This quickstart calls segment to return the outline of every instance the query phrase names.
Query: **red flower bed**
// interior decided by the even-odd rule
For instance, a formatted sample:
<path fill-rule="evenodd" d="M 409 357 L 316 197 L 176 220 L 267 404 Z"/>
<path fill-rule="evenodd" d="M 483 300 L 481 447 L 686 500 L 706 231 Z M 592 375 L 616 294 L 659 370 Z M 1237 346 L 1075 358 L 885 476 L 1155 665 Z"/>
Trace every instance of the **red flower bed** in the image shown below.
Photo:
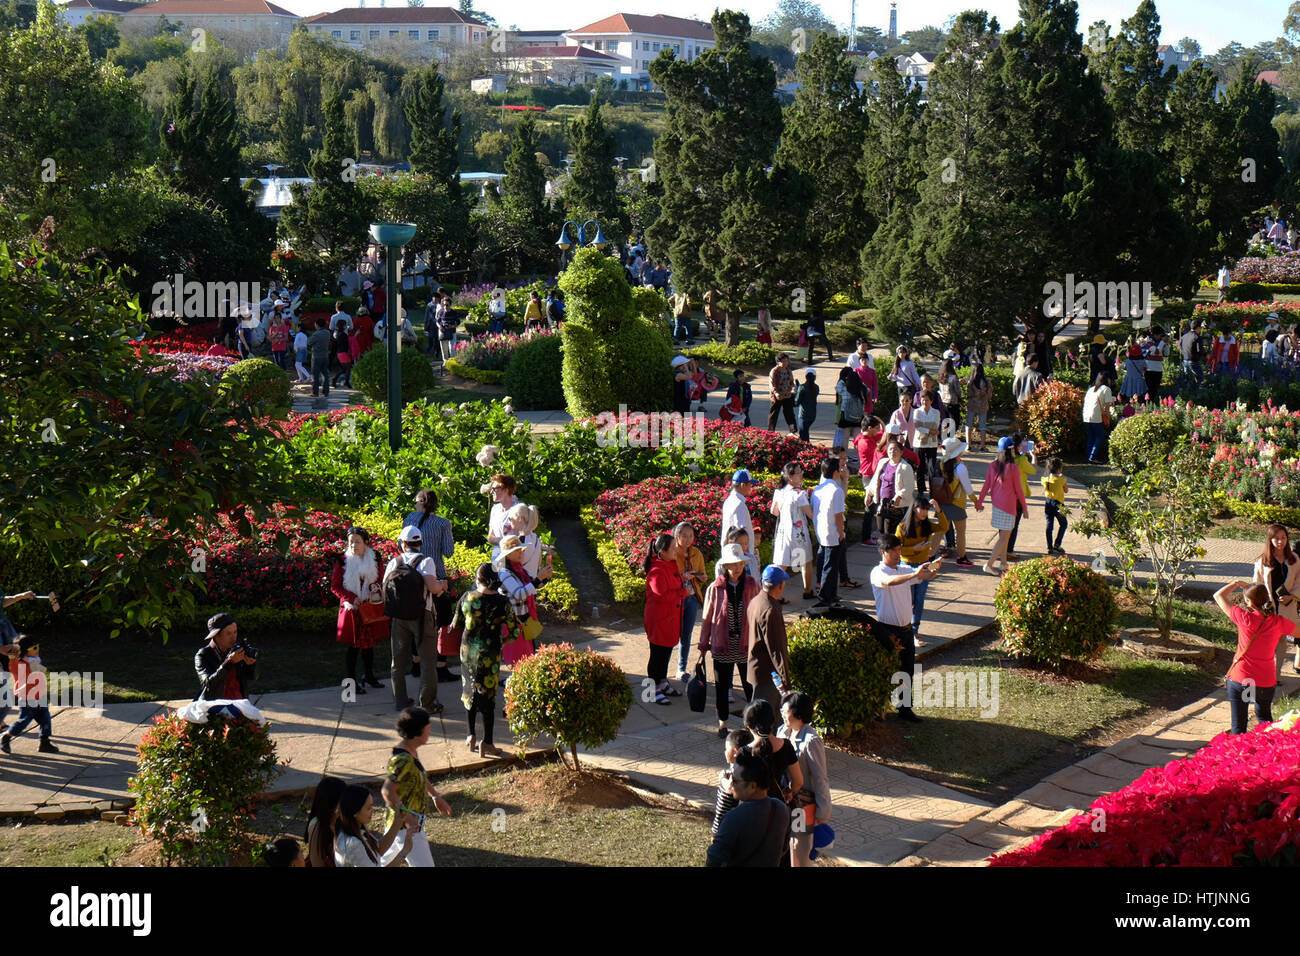
<path fill-rule="evenodd" d="M 190 326 L 181 327 L 169 332 L 152 335 L 146 338 L 146 343 L 152 352 L 161 352 L 204 353 L 210 348 L 219 330 L 219 323 L 215 320 Z"/>
<path fill-rule="evenodd" d="M 329 426 L 335 425 L 345 418 L 358 413 L 370 416 L 377 414 L 374 408 L 364 405 L 355 405 L 329 411 L 305 414 L 292 412 L 286 420 L 266 419 L 266 425 L 286 440 L 295 437 L 305 424 L 318 420 Z M 408 414 L 419 414 L 423 410 L 413 407 L 404 411 Z"/>
<path fill-rule="evenodd" d="M 691 521 L 696 529 L 696 544 L 706 556 L 720 554 L 719 533 L 721 529 L 722 504 L 730 489 L 729 481 L 717 478 L 690 480 L 666 477 L 650 479 L 604 492 L 594 501 L 595 511 L 632 567 L 640 572 L 650 543 L 658 533 L 668 531 L 681 521 Z M 757 485 L 746 500 L 755 526 L 764 539 L 770 539 L 776 519 L 768 511 L 775 485 L 774 479 Z"/>
<path fill-rule="evenodd" d="M 705 420 L 706 441 L 715 434 L 720 435 L 722 443 L 735 449 L 735 467 L 758 471 L 779 472 L 789 461 L 798 461 L 808 475 L 812 475 L 828 455 L 828 450 L 804 441 L 794 434 L 773 432 L 762 428 L 748 427 L 736 422 L 724 422 L 718 419 Z"/>
<path fill-rule="evenodd" d="M 1021 849 L 990 858 L 992 866 L 1224 866 L 1297 865 L 1300 853 L 1300 730 L 1283 728 L 1281 723 L 1240 735 L 1221 734 L 1192 757 L 1149 770 L 1127 787 L 1096 800 L 1089 809 L 1062 827 L 1042 835 Z"/>

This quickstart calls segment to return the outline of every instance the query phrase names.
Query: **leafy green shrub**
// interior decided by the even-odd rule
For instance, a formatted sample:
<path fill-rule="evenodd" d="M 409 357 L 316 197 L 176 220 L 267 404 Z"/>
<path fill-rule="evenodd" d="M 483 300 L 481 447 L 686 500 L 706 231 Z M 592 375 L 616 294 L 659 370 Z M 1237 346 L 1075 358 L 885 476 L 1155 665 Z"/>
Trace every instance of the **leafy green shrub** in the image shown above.
<path fill-rule="evenodd" d="M 1084 392 L 1077 387 L 1061 381 L 1050 381 L 1032 394 L 1017 413 L 1017 418 L 1041 448 L 1040 456 L 1064 455 L 1082 448 L 1085 428 L 1082 419 Z"/>
<path fill-rule="evenodd" d="M 286 373 L 273 362 L 262 358 L 249 358 L 235 363 L 227 369 L 217 387 L 217 394 L 224 402 L 244 404 L 260 416 L 283 418 L 287 415 L 292 405 L 289 379 Z"/>
<path fill-rule="evenodd" d="M 1294 527 L 1300 526 L 1300 508 L 1277 506 L 1223 496 L 1218 500 L 1233 514 L 1247 518 L 1260 524 L 1269 524 L 1276 523 Z"/>
<path fill-rule="evenodd" d="M 1196 300 L 1170 300 L 1152 308 L 1152 316 L 1153 324 L 1159 325 L 1167 331 L 1175 330 L 1179 323 L 1192 320 L 1196 304 Z"/>
<path fill-rule="evenodd" d="M 756 342 L 745 341 L 733 346 L 727 346 L 722 343 L 712 342 L 686 350 L 684 354 L 698 358 L 720 368 L 748 367 L 769 370 L 775 365 L 776 351 L 769 346 Z"/>
<path fill-rule="evenodd" d="M 609 408 L 614 409 L 625 403 L 630 410 L 651 411 L 670 409 L 672 405 L 673 372 L 670 364 L 675 352 L 666 335 L 650 321 L 642 318 L 634 318 L 610 335 L 604 351 L 613 395 L 613 403 Z"/>
<path fill-rule="evenodd" d="M 1281 295 L 1300 295 L 1300 284 L 1294 283 L 1260 283 L 1260 286 L 1270 294 L 1266 297 L 1271 300 Z"/>
<path fill-rule="evenodd" d="M 567 321 L 562 328 L 562 389 L 565 399 L 565 407 L 573 417 L 586 418 L 616 407 L 608 374 L 603 365 L 603 356 L 599 337 L 590 329 Z"/>
<path fill-rule="evenodd" d="M 873 330 L 846 320 L 827 320 L 825 324 L 827 335 L 834 350 L 842 352 L 852 350 L 859 338 L 866 338 L 874 344 L 880 344 Z M 773 328 L 773 340 L 774 344 L 797 348 L 800 321 L 785 321 L 776 323 Z"/>
<path fill-rule="evenodd" d="M 810 695 L 815 703 L 815 724 L 830 734 L 850 734 L 884 713 L 893 689 L 892 675 L 901 667 L 898 651 L 886 651 L 869 633 L 866 627 L 851 621 L 801 617 L 791 622 L 789 633 L 789 659 L 792 684 L 798 689 Z"/>
<path fill-rule="evenodd" d="M 127 785 L 137 798 L 131 819 L 144 835 L 157 839 L 164 862 L 198 866 L 230 866 L 235 855 L 251 846 L 247 828 L 252 818 L 252 803 L 279 775 L 275 746 L 266 724 L 259 726 L 247 720 L 211 715 L 207 724 L 195 724 L 171 712 L 156 718 L 139 743 L 137 772 Z"/>
<path fill-rule="evenodd" d="M 588 650 L 578 650 L 568 644 L 546 645 L 514 666 L 506 688 L 506 710 L 512 733 L 523 746 L 540 736 L 550 736 L 555 740 L 557 749 L 568 749 L 574 757 L 574 769 L 578 768 L 577 746 L 598 747 L 615 738 L 632 705 L 633 695 L 626 676 L 611 659 Z"/>
<path fill-rule="evenodd" d="M 200 605 L 197 609 L 191 631 L 195 633 L 206 633 L 206 620 L 216 613 L 229 612 L 236 615 L 242 634 L 325 633 L 336 626 L 338 610 L 336 606 L 288 608 L 259 606 L 228 606 Z"/>
<path fill-rule="evenodd" d="M 511 398 L 513 407 L 524 410 L 564 408 L 565 402 L 562 381 L 562 340 L 560 335 L 546 335 L 523 343 L 517 348 L 501 382 Z"/>
<path fill-rule="evenodd" d="M 1031 560 L 1012 565 L 995 591 L 994 602 L 1003 645 L 1016 657 L 1031 657 L 1057 668 L 1066 658 L 1087 660 L 1098 656 L 1110 642 L 1118 608 L 1109 585 L 1102 575 L 1067 557 L 1051 557 Z"/>
<path fill-rule="evenodd" d="M 1154 461 L 1167 458 L 1179 438 L 1187 433 L 1179 419 L 1169 412 L 1161 411 L 1133 415 L 1122 420 L 1111 433 L 1109 443 L 1109 458 L 1111 463 L 1126 473 L 1132 474 L 1145 468 Z"/>
<path fill-rule="evenodd" d="M 501 384 L 506 373 L 500 370 L 484 369 L 466 365 L 456 359 L 447 359 L 445 363 L 446 370 L 453 375 L 469 380 L 475 381 L 485 384 L 497 385 Z"/>
<path fill-rule="evenodd" d="M 1231 285 L 1226 296 L 1226 301 L 1235 302 L 1265 302 L 1274 300 L 1274 295 L 1264 284 L 1251 282 Z"/>
<path fill-rule="evenodd" d="M 353 367 L 352 382 L 371 402 L 387 402 L 387 353 L 385 348 L 377 347 L 365 351 Z M 434 384 L 434 376 L 427 356 L 412 347 L 402 349 L 400 354 L 401 370 L 401 397 L 404 405 L 422 397 Z"/>
<path fill-rule="evenodd" d="M 357 296 L 344 296 L 334 297 L 319 296 L 306 299 L 303 303 L 300 303 L 299 314 L 322 312 L 331 314 L 335 311 L 334 306 L 336 302 L 342 301 L 344 311 L 351 315 L 355 316 L 361 305 L 361 298 Z"/>

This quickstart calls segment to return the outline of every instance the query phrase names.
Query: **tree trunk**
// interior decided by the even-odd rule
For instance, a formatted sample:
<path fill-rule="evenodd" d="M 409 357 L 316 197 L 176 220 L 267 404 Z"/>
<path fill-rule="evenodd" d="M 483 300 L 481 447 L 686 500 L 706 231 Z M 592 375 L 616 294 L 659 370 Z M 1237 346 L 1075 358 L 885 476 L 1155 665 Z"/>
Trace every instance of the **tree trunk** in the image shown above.
<path fill-rule="evenodd" d="M 725 334 L 724 341 L 727 346 L 734 346 L 739 344 L 740 340 L 739 326 L 740 310 L 726 309 L 723 313 L 724 318 Z"/>
<path fill-rule="evenodd" d="M 574 770 L 577 771 L 580 769 L 579 761 L 576 744 L 573 744 L 571 748 L 574 764 Z"/>

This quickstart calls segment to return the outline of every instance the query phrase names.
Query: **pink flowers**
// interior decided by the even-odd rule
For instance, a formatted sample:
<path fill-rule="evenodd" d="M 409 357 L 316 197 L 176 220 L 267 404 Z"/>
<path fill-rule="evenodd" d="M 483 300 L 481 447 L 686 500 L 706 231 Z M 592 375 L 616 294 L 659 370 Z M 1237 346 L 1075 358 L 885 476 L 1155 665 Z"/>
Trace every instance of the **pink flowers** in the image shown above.
<path fill-rule="evenodd" d="M 1064 826 L 1039 836 L 1025 848 L 990 858 L 992 866 L 1231 866 L 1295 864 L 1300 854 L 1300 731 L 1276 724 L 1241 735 L 1220 734 L 1192 757 L 1148 770 L 1132 784 L 1095 801 L 1088 810 Z"/>

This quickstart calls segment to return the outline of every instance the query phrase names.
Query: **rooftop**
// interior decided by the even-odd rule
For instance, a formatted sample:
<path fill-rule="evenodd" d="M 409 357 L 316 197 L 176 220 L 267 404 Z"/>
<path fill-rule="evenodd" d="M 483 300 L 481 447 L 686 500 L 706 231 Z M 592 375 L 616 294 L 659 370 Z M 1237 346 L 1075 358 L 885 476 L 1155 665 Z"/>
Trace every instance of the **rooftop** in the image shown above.
<path fill-rule="evenodd" d="M 215 16 L 256 15 L 275 15 L 299 19 L 297 14 L 264 0 L 156 0 L 156 2 L 135 6 L 125 13 L 132 15 L 164 16 L 175 17 L 201 15 Z"/>
<path fill-rule="evenodd" d="M 570 35 L 625 33 L 633 33 L 714 41 L 714 34 L 710 24 L 695 20 L 658 14 L 652 16 L 619 13 L 577 29 L 566 32 Z"/>
<path fill-rule="evenodd" d="M 305 22 L 313 24 L 392 23 L 434 23 L 438 24 L 457 23 L 486 27 L 482 22 L 466 16 L 456 9 L 444 7 L 353 7 L 319 14 L 305 18 Z"/>

